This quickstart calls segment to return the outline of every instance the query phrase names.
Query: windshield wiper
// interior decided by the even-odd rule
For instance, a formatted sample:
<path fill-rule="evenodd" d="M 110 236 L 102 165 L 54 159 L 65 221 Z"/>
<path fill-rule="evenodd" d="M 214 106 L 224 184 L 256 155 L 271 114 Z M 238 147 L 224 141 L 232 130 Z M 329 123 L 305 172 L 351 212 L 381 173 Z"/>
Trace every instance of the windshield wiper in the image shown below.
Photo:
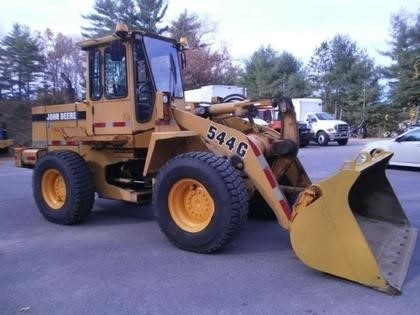
<path fill-rule="evenodd" d="M 174 62 L 173 56 L 174 55 L 170 54 L 170 68 L 174 81 L 175 84 L 177 84 L 177 80 L 176 69 L 175 60 Z"/>

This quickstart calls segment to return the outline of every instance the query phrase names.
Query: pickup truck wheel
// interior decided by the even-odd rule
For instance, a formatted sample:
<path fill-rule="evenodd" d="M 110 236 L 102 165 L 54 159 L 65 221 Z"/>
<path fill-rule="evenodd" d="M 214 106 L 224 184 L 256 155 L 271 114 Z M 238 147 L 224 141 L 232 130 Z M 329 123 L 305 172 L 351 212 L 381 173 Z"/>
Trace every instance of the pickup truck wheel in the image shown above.
<path fill-rule="evenodd" d="M 327 146 L 329 141 L 329 137 L 328 136 L 324 131 L 320 131 L 317 135 L 317 141 L 320 146 Z"/>
<path fill-rule="evenodd" d="M 346 145 L 348 143 L 348 139 L 340 139 L 336 141 L 338 142 L 337 143 L 341 146 Z"/>
<path fill-rule="evenodd" d="M 161 168 L 156 179 L 153 196 L 153 206 L 155 216 L 160 228 L 167 238 L 179 248 L 200 253 L 210 253 L 219 249 L 234 239 L 238 234 L 242 226 L 246 221 L 248 210 L 248 195 L 246 186 L 238 171 L 234 168 L 228 160 L 207 152 L 190 152 L 178 156 L 172 159 Z"/>
<path fill-rule="evenodd" d="M 94 188 L 93 177 L 87 164 L 79 154 L 71 151 L 51 151 L 41 158 L 34 168 L 32 185 L 34 198 L 38 208 L 42 215 L 48 220 L 54 223 L 67 225 L 81 222 L 89 215 L 93 206 L 94 198 Z"/>

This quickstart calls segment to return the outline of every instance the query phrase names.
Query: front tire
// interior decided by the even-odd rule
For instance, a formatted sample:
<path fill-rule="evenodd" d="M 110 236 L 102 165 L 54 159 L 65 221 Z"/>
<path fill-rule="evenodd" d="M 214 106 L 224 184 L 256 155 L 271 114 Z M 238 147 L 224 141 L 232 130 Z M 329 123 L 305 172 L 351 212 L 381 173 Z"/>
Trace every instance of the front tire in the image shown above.
<path fill-rule="evenodd" d="M 87 164 L 80 155 L 72 151 L 52 151 L 43 156 L 35 166 L 33 174 L 33 195 L 38 208 L 42 215 L 49 221 L 59 224 L 67 225 L 82 222 L 90 213 L 93 206 L 95 189 L 94 188 L 93 177 Z"/>
<path fill-rule="evenodd" d="M 233 240 L 238 234 L 242 226 L 246 221 L 248 210 L 248 193 L 244 182 L 239 173 L 228 160 L 207 152 L 191 152 L 177 156 L 164 165 L 157 176 L 154 188 L 153 201 L 154 213 L 161 230 L 170 241 L 178 247 L 185 250 L 202 253 L 210 253 L 218 250 Z"/>
<path fill-rule="evenodd" d="M 317 141 L 320 146 L 327 146 L 329 141 L 329 139 L 328 134 L 323 131 L 320 131 L 317 135 Z"/>

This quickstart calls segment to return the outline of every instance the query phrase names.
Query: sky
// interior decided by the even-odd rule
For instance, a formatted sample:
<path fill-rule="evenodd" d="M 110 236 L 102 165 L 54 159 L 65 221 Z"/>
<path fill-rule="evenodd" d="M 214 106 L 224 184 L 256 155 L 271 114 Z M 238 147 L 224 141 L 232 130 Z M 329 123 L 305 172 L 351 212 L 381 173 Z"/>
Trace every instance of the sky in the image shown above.
<path fill-rule="evenodd" d="M 242 61 L 250 57 L 258 48 L 270 46 L 279 52 L 288 51 L 304 63 L 308 62 L 314 51 L 323 41 L 330 40 L 337 34 L 347 35 L 351 40 L 356 42 L 360 49 L 365 49 L 378 65 L 385 65 L 391 62 L 377 51 L 386 51 L 389 47 L 387 43 L 390 39 L 390 16 L 404 10 L 413 14 L 420 10 L 420 0 L 290 0 L 286 1 L 278 0 L 168 0 L 168 7 L 166 18 L 168 22 L 175 19 L 185 10 L 196 13 L 199 17 L 216 25 L 216 31 L 213 40 L 215 44 L 224 42 L 234 60 Z M 80 36 L 81 26 L 88 26 L 87 21 L 81 17 L 81 14 L 93 13 L 94 0 L 0 0 L 0 37 L 6 36 L 15 22 L 29 26 L 32 31 L 43 31 L 48 27 L 69 36 Z"/>

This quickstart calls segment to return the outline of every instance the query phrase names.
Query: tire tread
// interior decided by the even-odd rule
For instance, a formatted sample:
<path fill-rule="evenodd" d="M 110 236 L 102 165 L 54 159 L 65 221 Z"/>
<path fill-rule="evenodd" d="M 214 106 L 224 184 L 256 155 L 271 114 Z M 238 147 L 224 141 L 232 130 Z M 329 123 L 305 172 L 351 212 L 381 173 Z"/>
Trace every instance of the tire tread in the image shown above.
<path fill-rule="evenodd" d="M 42 158 L 39 163 L 48 164 L 53 163 L 61 166 L 65 172 L 70 174 L 69 185 L 68 189 L 74 193 L 71 195 L 72 201 L 71 200 L 72 206 L 63 217 L 59 218 L 48 216 L 48 212 L 42 199 L 42 194 L 39 193 L 39 187 L 37 187 L 39 178 L 37 177 L 43 175 L 38 173 L 38 168 L 34 168 L 33 185 L 34 197 L 42 213 L 49 221 L 65 225 L 80 223 L 90 214 L 94 201 L 94 192 L 95 190 L 92 175 L 90 170 L 83 158 L 78 154 L 72 151 L 62 150 L 55 151 L 52 151 Z M 45 208 L 43 212 L 40 208 Z M 49 167 L 44 165 L 42 166 L 47 168 Z"/>
<path fill-rule="evenodd" d="M 232 241 L 239 233 L 243 225 L 247 220 L 249 196 L 244 182 L 240 174 L 231 164 L 228 160 L 209 152 L 189 152 L 177 156 L 167 163 L 177 163 L 177 161 L 190 159 L 195 160 L 199 160 L 209 166 L 218 173 L 226 186 L 231 197 L 230 201 L 231 213 L 229 225 L 225 230 L 222 238 L 210 246 L 205 246 L 201 248 L 193 248 L 189 246 L 185 246 L 178 243 L 170 237 L 168 237 L 170 241 L 178 247 L 186 250 L 208 254 L 216 251 Z M 158 175 L 156 181 L 157 183 L 163 179 Z M 162 232 L 166 234 L 165 228 L 161 227 Z"/>

